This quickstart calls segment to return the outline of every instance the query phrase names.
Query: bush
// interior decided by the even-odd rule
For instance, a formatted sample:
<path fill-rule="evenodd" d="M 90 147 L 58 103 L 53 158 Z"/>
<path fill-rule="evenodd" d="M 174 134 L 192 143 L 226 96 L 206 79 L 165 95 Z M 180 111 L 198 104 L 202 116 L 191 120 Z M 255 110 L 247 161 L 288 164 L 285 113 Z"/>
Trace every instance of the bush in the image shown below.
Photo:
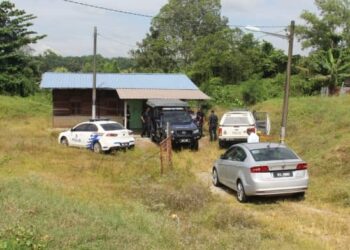
<path fill-rule="evenodd" d="M 268 94 L 266 89 L 262 81 L 251 81 L 247 83 L 245 83 L 245 84 L 242 91 L 242 97 L 244 102 L 248 105 L 252 105 L 265 100 L 268 99 Z"/>
<path fill-rule="evenodd" d="M 243 105 L 242 101 L 240 99 L 240 94 L 239 85 L 225 85 L 220 77 L 215 77 L 213 78 L 212 78 L 207 82 L 202 85 L 201 89 L 205 92 L 212 98 L 211 102 L 217 105 L 220 105 L 234 107 L 242 107 Z"/>

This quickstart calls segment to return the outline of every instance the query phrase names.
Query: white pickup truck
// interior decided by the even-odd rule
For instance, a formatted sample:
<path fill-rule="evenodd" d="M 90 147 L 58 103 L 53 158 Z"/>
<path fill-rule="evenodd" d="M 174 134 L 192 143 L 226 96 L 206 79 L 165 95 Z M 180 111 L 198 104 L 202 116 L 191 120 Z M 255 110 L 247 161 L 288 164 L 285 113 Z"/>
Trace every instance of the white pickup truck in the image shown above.
<path fill-rule="evenodd" d="M 271 128 L 270 121 L 268 113 L 264 112 L 257 112 L 253 111 L 253 113 L 247 110 L 233 110 L 225 113 L 222 117 L 219 124 L 219 132 L 218 130 L 219 138 L 219 145 L 221 148 L 229 144 L 236 142 L 246 142 L 248 137 L 247 130 L 248 128 L 254 129 L 256 133 L 267 135 L 269 135 Z"/>
<path fill-rule="evenodd" d="M 256 129 L 256 122 L 252 112 L 248 111 L 230 111 L 225 113 L 222 117 L 219 124 L 218 139 L 219 137 L 219 147 L 223 147 L 227 144 L 235 142 L 246 142 L 248 137 L 247 130 L 248 128 Z"/>

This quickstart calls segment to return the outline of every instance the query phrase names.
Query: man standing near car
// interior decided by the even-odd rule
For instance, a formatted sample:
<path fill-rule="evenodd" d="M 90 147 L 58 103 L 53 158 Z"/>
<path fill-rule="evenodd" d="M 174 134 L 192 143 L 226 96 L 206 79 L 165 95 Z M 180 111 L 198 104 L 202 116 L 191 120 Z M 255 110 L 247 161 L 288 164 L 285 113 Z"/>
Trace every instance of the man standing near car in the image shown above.
<path fill-rule="evenodd" d="M 142 126 L 142 130 L 141 137 L 144 137 L 146 135 L 148 137 L 150 137 L 150 119 L 151 121 L 150 113 L 150 109 L 148 106 L 144 112 L 143 112 L 141 116 Z"/>
<path fill-rule="evenodd" d="M 199 107 L 199 109 L 196 114 L 196 124 L 199 130 L 201 137 L 203 134 L 203 128 L 204 118 L 204 114 L 201 107 L 200 109 Z"/>
<path fill-rule="evenodd" d="M 218 122 L 218 118 L 213 109 L 211 112 L 211 116 L 210 114 L 208 123 L 209 127 L 210 141 L 216 141 L 217 139 L 217 133 L 216 133 Z"/>

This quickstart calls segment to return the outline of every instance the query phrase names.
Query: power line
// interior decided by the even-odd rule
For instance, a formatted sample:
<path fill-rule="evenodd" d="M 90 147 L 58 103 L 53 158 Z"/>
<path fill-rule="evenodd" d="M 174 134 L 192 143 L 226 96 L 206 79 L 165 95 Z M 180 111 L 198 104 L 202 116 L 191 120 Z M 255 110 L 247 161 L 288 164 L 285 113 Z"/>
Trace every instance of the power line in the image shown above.
<path fill-rule="evenodd" d="M 133 45 L 125 43 L 121 41 L 117 40 L 113 38 L 108 37 L 99 33 L 98 32 L 98 36 L 105 39 L 119 44 L 122 45 L 126 46 L 130 48 L 135 48 L 136 46 L 137 45 Z"/>
<path fill-rule="evenodd" d="M 85 3 L 72 0 L 63 0 L 63 1 L 78 5 L 104 10 L 113 12 L 120 13 L 124 14 L 137 16 L 149 18 L 153 18 L 154 16 L 149 15 L 145 14 L 137 13 L 129 11 L 120 10 L 107 7 L 106 7 L 95 5 Z M 254 27 L 261 28 L 286 28 L 289 26 L 283 25 L 285 26 L 279 25 L 254 25 Z M 248 25 L 228 25 L 231 27 L 243 28 L 247 26 Z"/>
<path fill-rule="evenodd" d="M 103 10 L 115 12 L 125 14 L 137 16 L 149 18 L 153 18 L 153 16 L 132 12 L 120 10 L 109 8 L 101 6 L 94 5 L 81 2 L 70 0 L 63 0 L 63 1 L 75 4 L 89 7 L 97 9 L 101 9 Z"/>

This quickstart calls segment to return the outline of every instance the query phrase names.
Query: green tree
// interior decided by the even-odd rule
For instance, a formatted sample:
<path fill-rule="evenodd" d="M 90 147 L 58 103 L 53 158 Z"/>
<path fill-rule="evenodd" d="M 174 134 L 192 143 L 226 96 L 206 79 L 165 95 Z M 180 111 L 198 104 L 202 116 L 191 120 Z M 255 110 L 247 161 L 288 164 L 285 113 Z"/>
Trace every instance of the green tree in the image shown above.
<path fill-rule="evenodd" d="M 68 72 L 68 69 L 64 67 L 58 67 L 56 68 L 52 71 L 60 73 L 64 73 Z"/>
<path fill-rule="evenodd" d="M 35 32 L 28 30 L 30 26 L 32 26 L 31 20 L 35 19 L 35 16 L 25 13 L 25 11 L 16 9 L 14 4 L 9 1 L 2 1 L 0 4 L 0 94 L 6 94 L 26 96 L 34 92 L 37 86 L 36 84 L 38 73 L 38 68 L 36 63 L 28 53 L 26 47 L 31 44 L 44 37 L 45 36 L 37 36 Z"/>
<path fill-rule="evenodd" d="M 297 26 L 296 31 L 297 36 L 302 42 L 303 48 L 312 48 L 317 50 L 320 49 L 326 51 L 330 49 L 350 47 L 350 0 L 315 0 L 315 3 L 320 12 L 319 16 L 316 14 L 306 10 L 302 11 L 301 18 L 305 20 L 306 25 Z"/>
<path fill-rule="evenodd" d="M 342 81 L 346 78 L 350 77 L 350 54 L 348 50 L 341 50 L 330 49 L 327 51 L 318 51 L 311 55 L 309 61 L 310 61 L 312 73 L 314 73 L 314 79 L 321 82 L 325 86 L 329 87 L 330 93 L 333 94 L 337 86 L 339 86 Z"/>
<path fill-rule="evenodd" d="M 152 21 L 150 31 L 142 42 L 138 44 L 138 49 L 132 51 L 132 54 L 136 61 L 138 69 L 142 69 L 148 71 L 153 71 L 170 72 L 185 68 L 193 62 L 193 53 L 196 43 L 208 35 L 213 34 L 227 27 L 227 19 L 221 17 L 221 9 L 220 0 L 196 0 L 192 1 L 184 0 L 169 0 L 168 4 L 161 8 L 160 12 Z"/>
<path fill-rule="evenodd" d="M 246 77 L 242 74 L 248 70 L 243 69 L 247 66 L 244 60 L 239 60 L 243 58 L 242 53 L 235 45 L 241 37 L 241 32 L 238 30 L 234 30 L 227 28 L 212 34 L 210 34 L 198 41 L 196 46 L 193 50 L 193 61 L 192 65 L 187 66 L 187 71 L 191 78 L 197 82 L 204 83 L 202 82 L 210 81 L 210 79 L 219 77 L 225 83 L 236 83 Z"/>

